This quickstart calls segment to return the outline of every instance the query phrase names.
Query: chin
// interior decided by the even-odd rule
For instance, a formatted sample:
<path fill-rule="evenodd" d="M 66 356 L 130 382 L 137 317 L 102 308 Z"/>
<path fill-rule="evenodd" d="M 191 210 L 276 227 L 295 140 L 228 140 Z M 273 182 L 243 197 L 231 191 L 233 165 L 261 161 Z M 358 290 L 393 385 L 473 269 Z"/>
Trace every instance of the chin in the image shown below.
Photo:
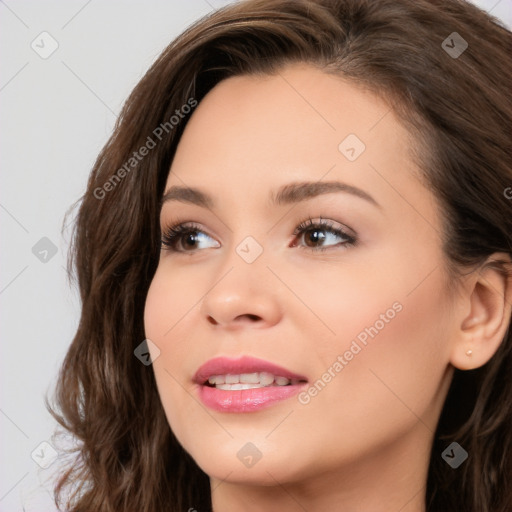
<path fill-rule="evenodd" d="M 310 465 L 300 463 L 292 452 L 297 452 L 290 447 L 290 454 L 282 451 L 277 452 L 277 447 L 267 443 L 265 447 L 260 445 L 260 448 L 250 442 L 232 439 L 228 442 L 218 443 L 218 449 L 199 448 L 197 443 L 196 449 L 189 451 L 198 466 L 211 478 L 234 483 L 245 483 L 254 485 L 275 486 L 276 480 L 280 482 L 288 482 L 300 479 L 301 475 Z"/>

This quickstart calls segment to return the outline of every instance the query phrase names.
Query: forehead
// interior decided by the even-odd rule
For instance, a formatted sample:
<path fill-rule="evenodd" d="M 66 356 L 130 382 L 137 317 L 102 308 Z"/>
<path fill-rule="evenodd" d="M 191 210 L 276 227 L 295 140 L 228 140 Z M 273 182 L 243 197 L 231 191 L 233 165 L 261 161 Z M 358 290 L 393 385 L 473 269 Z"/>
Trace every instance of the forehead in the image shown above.
<path fill-rule="evenodd" d="M 267 199 L 269 191 L 289 182 L 305 180 L 340 180 L 368 191 L 372 196 L 383 196 L 383 202 L 397 200 L 396 184 L 411 203 L 427 192 L 413 175 L 414 165 L 410 157 L 411 137 L 384 101 L 354 84 L 305 64 L 290 65 L 271 76 L 237 76 L 225 80 L 212 89 L 200 103 L 191 117 L 179 143 L 167 182 L 167 188 L 172 185 L 185 185 L 209 189 L 212 195 L 242 202 L 255 197 Z"/>
<path fill-rule="evenodd" d="M 269 160 L 282 155 L 290 159 L 309 161 L 313 155 L 325 154 L 339 156 L 339 144 L 348 134 L 354 134 L 365 143 L 375 142 L 383 139 L 373 137 L 371 132 L 377 127 L 384 115 L 387 119 L 386 130 L 393 124 L 394 135 L 407 135 L 389 113 L 390 109 L 383 101 L 336 76 L 329 75 L 307 64 L 293 64 L 272 75 L 256 75 L 232 77 L 220 83 L 212 89 L 199 105 L 190 120 L 180 143 L 182 151 L 202 140 L 202 145 L 206 150 L 194 156 L 199 157 L 221 156 L 214 152 L 217 147 L 222 155 L 226 141 L 237 141 L 229 155 L 232 159 L 236 151 L 258 157 L 258 161 Z"/>

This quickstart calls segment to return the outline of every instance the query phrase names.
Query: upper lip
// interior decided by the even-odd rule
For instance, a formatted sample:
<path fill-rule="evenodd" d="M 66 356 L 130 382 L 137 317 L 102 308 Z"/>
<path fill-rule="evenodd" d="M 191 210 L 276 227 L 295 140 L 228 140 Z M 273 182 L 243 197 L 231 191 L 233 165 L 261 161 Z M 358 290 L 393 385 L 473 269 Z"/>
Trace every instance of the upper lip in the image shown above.
<path fill-rule="evenodd" d="M 275 376 L 280 376 L 292 379 L 307 381 L 306 377 L 295 373 L 289 370 L 267 361 L 248 356 L 243 356 L 238 358 L 217 357 L 212 359 L 201 365 L 194 375 L 194 381 L 199 384 L 205 384 L 209 378 L 215 375 L 225 375 L 229 374 L 234 375 L 249 373 L 266 372 L 273 374 Z"/>

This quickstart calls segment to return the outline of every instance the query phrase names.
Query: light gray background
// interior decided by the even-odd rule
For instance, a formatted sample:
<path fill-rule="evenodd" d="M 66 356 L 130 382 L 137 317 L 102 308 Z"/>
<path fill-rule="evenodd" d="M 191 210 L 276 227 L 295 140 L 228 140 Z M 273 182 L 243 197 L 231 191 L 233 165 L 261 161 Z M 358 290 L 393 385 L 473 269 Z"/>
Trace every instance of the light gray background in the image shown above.
<path fill-rule="evenodd" d="M 0 359 L 0 512 L 49 512 L 55 509 L 51 495 L 52 476 L 58 469 L 62 456 L 47 469 L 42 469 L 30 455 L 44 441 L 51 442 L 55 424 L 44 405 L 43 395 L 54 386 L 59 366 L 76 330 L 80 312 L 77 291 L 67 283 L 65 269 L 70 230 L 61 231 L 65 213 L 84 191 L 89 172 L 98 153 L 112 131 L 117 114 L 128 94 L 166 45 L 192 22 L 231 0 L 166 0 L 108 2 L 96 0 L 48 1 L 26 1 L 0 0 L 0 28 L 1 182 L 0 195 L 1 247 L 0 292 L 2 351 Z M 478 0 L 477 4 L 512 26 L 512 0 Z M 45 236 L 58 248 L 56 254 L 43 263 L 31 250 Z M 50 41 L 41 42 L 39 35 L 46 30 L 58 43 L 58 49 L 47 59 L 41 58 L 31 47 L 32 41 L 48 50 Z"/>

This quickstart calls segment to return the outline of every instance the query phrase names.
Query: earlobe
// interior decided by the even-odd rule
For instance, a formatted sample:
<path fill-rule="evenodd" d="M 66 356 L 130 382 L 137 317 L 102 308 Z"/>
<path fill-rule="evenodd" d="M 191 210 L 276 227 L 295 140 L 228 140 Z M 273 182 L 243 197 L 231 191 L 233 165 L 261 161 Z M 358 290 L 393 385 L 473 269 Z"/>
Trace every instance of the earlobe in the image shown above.
<path fill-rule="evenodd" d="M 491 257 L 469 277 L 467 291 L 461 299 L 465 301 L 464 314 L 457 331 L 456 339 L 452 349 L 450 361 L 452 365 L 461 370 L 468 370 L 478 368 L 486 364 L 497 351 L 504 338 L 511 321 L 512 299 L 512 276 L 510 264 L 510 258 L 507 254 L 497 253 Z M 497 265 L 496 261 L 501 261 L 503 265 Z"/>

